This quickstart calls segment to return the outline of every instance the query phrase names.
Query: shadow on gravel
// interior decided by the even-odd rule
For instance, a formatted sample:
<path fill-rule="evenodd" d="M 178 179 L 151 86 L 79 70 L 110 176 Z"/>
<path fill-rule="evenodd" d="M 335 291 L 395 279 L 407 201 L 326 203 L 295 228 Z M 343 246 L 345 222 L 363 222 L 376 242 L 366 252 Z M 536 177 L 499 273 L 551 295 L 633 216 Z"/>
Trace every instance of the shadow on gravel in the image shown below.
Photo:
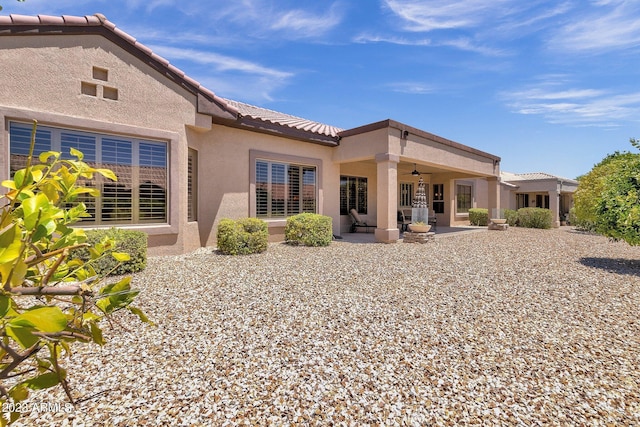
<path fill-rule="evenodd" d="M 616 258 L 608 258 L 587 257 L 579 259 L 584 266 L 605 270 L 612 273 L 627 275 L 640 276 L 640 260 L 635 260 Z"/>

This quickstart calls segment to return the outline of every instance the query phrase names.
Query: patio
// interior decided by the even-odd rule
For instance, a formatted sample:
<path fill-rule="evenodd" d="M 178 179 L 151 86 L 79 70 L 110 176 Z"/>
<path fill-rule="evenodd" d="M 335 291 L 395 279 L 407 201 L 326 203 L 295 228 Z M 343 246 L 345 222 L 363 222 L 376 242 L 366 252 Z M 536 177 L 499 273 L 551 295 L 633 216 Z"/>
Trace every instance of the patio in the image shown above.
<path fill-rule="evenodd" d="M 241 257 L 222 256 L 207 248 L 186 255 L 151 258 L 146 271 L 134 276 L 134 284 L 142 290 L 137 303 L 158 326 L 141 325 L 125 314 L 117 317 L 128 329 L 105 326 L 106 347 L 79 349 L 67 363 L 73 395 L 83 400 L 73 412 L 34 413 L 22 420 L 22 425 L 356 425 L 632 425 L 640 423 L 640 329 L 637 310 L 640 305 L 640 248 L 563 228 L 548 230 L 511 229 L 507 232 L 438 233 L 441 237 L 426 245 L 336 243 L 322 249 L 272 244 L 264 254 Z M 32 402 L 65 402 L 63 390 L 32 392 Z"/>
<path fill-rule="evenodd" d="M 435 238 L 449 237 L 462 234 L 466 234 L 474 232 L 482 232 L 487 231 L 487 227 L 463 226 L 450 227 L 448 226 L 437 226 L 437 229 L 435 233 Z M 376 243 L 374 233 L 366 233 L 361 231 L 354 233 L 342 233 L 342 239 L 336 239 L 335 242 L 360 243 Z M 400 232 L 400 239 L 402 239 L 396 243 L 402 243 L 403 235 L 405 233 Z"/>

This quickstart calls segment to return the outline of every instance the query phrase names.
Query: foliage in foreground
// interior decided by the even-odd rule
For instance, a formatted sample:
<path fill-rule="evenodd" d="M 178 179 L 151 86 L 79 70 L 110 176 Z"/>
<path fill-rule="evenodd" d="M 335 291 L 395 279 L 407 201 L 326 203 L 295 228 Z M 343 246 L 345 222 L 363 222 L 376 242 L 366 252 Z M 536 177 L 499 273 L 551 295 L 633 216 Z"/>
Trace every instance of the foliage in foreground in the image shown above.
<path fill-rule="evenodd" d="M 266 251 L 268 246 L 268 227 L 265 221 L 255 218 L 247 218 L 236 220 L 225 218 L 220 221 L 218 225 L 217 238 L 217 244 L 218 248 L 223 254 L 234 255 L 246 255 L 256 253 L 260 253 Z"/>
<path fill-rule="evenodd" d="M 332 225 L 332 217 L 311 213 L 302 213 L 297 215 L 287 218 L 285 229 L 285 241 L 290 244 L 296 245 L 315 246 L 327 246 L 331 243 L 333 238 Z"/>
<path fill-rule="evenodd" d="M 87 243 L 92 246 L 99 243 L 105 239 L 112 240 L 116 243 L 112 251 L 126 253 L 130 256 L 128 261 L 120 262 L 113 257 L 106 256 L 94 261 L 93 266 L 97 274 L 122 275 L 141 271 L 146 268 L 147 260 L 147 243 L 148 237 L 146 233 L 140 231 L 117 228 L 112 228 L 108 229 L 86 230 Z M 80 248 L 72 253 L 72 258 L 78 258 L 86 262 L 91 261 L 91 252 L 86 248 Z"/>
<path fill-rule="evenodd" d="M 574 196 L 574 208 L 575 225 L 583 229 L 596 232 L 617 240 L 623 240 L 632 245 L 640 245 L 640 153 L 621 153 L 617 152 L 606 157 L 589 172 L 580 179 L 578 188 Z M 637 140 L 631 138 L 631 143 L 635 148 L 640 148 Z"/>
<path fill-rule="evenodd" d="M 99 323 L 114 312 L 126 308 L 145 321 L 149 321 L 140 310 L 130 305 L 138 292 L 130 288 L 131 277 L 126 277 L 115 283 L 105 283 L 104 276 L 96 273 L 92 265 L 105 256 L 105 251 L 113 249 L 114 241 L 106 239 L 94 245 L 87 245 L 85 231 L 70 226 L 87 214 L 85 204 L 75 202 L 80 195 L 98 195 L 97 189 L 79 186 L 79 180 L 92 179 L 96 173 L 115 181 L 115 175 L 110 170 L 93 168 L 83 161 L 83 153 L 71 148 L 72 160 L 63 160 L 59 152 L 45 152 L 39 155 L 40 164 L 32 164 L 32 156 L 28 156 L 26 168 L 17 171 L 11 179 L 1 183 L 9 190 L 0 200 L 3 204 L 0 215 L 0 332 L 0 406 L 11 409 L 0 416 L 0 426 L 13 422 L 20 417 L 19 404 L 28 398 L 30 391 L 62 385 L 71 403 L 74 403 L 67 381 L 67 370 L 60 364 L 62 355 L 71 356 L 71 347 L 75 342 L 105 344 Z M 90 251 L 90 260 L 69 259 L 70 251 L 84 247 Z M 111 256 L 122 262 L 130 259 L 127 253 L 113 252 Z M 31 154 L 35 143 L 35 122 L 31 140 Z"/>

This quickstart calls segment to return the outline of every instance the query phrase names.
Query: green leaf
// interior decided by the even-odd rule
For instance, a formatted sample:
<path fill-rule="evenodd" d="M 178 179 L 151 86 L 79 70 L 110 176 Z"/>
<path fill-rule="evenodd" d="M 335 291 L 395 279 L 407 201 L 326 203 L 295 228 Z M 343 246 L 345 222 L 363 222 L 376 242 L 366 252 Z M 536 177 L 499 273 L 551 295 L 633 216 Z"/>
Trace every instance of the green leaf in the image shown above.
<path fill-rule="evenodd" d="M 128 307 L 127 309 L 133 314 L 138 316 L 142 322 L 148 323 L 152 325 L 155 323 L 151 322 L 144 312 L 140 309 L 136 307 Z"/>
<path fill-rule="evenodd" d="M 130 260 L 130 256 L 128 253 L 116 252 L 112 252 L 111 255 L 119 262 L 125 262 Z"/>
<path fill-rule="evenodd" d="M 79 161 L 83 160 L 84 156 L 84 154 L 80 151 L 72 147 L 70 149 L 70 154 L 75 157 L 77 157 Z"/>
<path fill-rule="evenodd" d="M 7 326 L 12 326 L 33 327 L 38 330 L 47 333 L 54 333 L 62 331 L 67 327 L 67 318 L 59 307 L 51 306 L 42 306 L 24 312 L 10 321 Z"/>
<path fill-rule="evenodd" d="M 105 177 L 106 177 L 112 180 L 113 181 L 117 181 L 117 178 L 115 174 L 111 170 L 107 169 L 96 169 L 96 172 L 99 173 Z"/>
<path fill-rule="evenodd" d="M 34 390 L 39 390 L 49 388 L 54 386 L 60 383 L 60 378 L 56 372 L 49 372 L 27 380 L 22 383 L 27 387 Z M 64 377 L 65 371 L 61 369 L 62 376 Z"/>
<path fill-rule="evenodd" d="M 22 384 L 17 384 L 16 386 L 12 387 L 9 393 L 10 396 L 14 402 L 15 403 L 25 400 L 28 397 L 29 393 L 28 389 Z"/>
<path fill-rule="evenodd" d="M 12 180 L 3 180 L 1 184 L 2 186 L 13 190 L 17 189 L 16 186 L 15 182 Z"/>
<path fill-rule="evenodd" d="M 16 171 L 13 179 L 17 188 L 21 188 L 25 184 L 26 170 L 27 169 L 21 169 L 17 171 Z"/>
<path fill-rule="evenodd" d="M 23 348 L 28 348 L 32 346 L 41 339 L 40 337 L 33 335 L 34 328 L 30 327 L 14 326 L 10 324 L 6 324 L 6 334 L 14 340 Z"/>
<path fill-rule="evenodd" d="M 37 169 L 33 168 L 31 171 L 32 177 L 34 182 L 38 182 L 42 179 L 43 175 L 43 173 L 41 169 Z"/>
<path fill-rule="evenodd" d="M 95 303 L 104 313 L 108 314 L 120 308 L 126 307 L 134 300 L 135 296 L 139 294 L 139 291 L 135 291 L 131 290 L 129 285 L 132 277 L 126 277 L 116 283 L 103 287 L 100 291 L 100 295 L 105 297 L 100 299 Z"/>
<path fill-rule="evenodd" d="M 101 346 L 105 344 L 105 342 L 103 338 L 102 331 L 94 322 L 90 322 L 90 326 L 92 337 L 94 342 Z"/>
<path fill-rule="evenodd" d="M 56 160 L 60 157 L 61 153 L 53 151 L 48 151 L 40 153 L 39 157 L 39 161 L 42 163 L 47 163 L 48 157 L 52 157 Z"/>
<path fill-rule="evenodd" d="M 0 318 L 3 318 L 9 311 L 10 306 L 11 308 L 11 300 L 8 296 L 4 295 L 0 295 Z"/>

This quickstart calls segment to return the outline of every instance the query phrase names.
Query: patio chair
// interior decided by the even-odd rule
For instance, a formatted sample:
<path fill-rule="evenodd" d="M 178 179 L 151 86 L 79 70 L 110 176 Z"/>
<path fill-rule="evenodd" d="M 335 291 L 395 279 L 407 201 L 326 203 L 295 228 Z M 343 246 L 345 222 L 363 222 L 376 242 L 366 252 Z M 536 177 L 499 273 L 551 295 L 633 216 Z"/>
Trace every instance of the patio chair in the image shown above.
<path fill-rule="evenodd" d="M 429 217 L 428 222 L 432 227 L 432 231 L 435 232 L 436 230 L 437 221 L 437 217 L 435 215 L 431 217 Z"/>
<path fill-rule="evenodd" d="M 397 212 L 397 216 L 398 228 L 399 228 L 401 232 L 407 231 L 408 230 L 408 226 L 411 222 L 411 217 L 409 213 L 409 216 L 405 210 L 398 210 Z"/>
<path fill-rule="evenodd" d="M 369 228 L 374 228 L 377 226 L 374 224 L 367 224 L 367 222 L 362 220 L 355 208 L 352 208 L 349 213 L 353 220 L 352 224 L 350 228 L 350 233 L 356 233 L 358 228 L 365 228 L 365 232 L 369 232 Z"/>

